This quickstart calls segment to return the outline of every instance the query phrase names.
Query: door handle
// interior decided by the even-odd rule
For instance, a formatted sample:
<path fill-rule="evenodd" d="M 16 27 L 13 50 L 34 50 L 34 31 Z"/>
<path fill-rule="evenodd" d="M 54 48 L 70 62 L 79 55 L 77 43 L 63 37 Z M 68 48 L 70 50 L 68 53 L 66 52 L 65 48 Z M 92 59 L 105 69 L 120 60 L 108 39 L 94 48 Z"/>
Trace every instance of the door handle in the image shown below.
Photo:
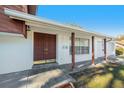
<path fill-rule="evenodd" d="M 48 51 L 47 47 L 46 49 L 45 47 L 44 51 Z"/>

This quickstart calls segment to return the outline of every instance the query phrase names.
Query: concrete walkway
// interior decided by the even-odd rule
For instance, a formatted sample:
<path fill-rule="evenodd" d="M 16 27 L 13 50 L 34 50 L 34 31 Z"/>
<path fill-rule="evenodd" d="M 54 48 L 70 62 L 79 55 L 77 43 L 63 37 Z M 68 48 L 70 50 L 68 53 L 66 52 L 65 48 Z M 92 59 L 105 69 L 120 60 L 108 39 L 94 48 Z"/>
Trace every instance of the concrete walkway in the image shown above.
<path fill-rule="evenodd" d="M 47 88 L 56 87 L 58 85 L 65 84 L 63 83 L 75 82 L 75 81 L 69 74 L 81 71 L 86 68 L 91 66 L 91 61 L 86 61 L 84 62 L 80 62 L 76 64 L 75 69 L 72 70 L 71 68 L 71 64 L 66 65 L 62 65 L 60 66 L 57 64 L 51 64 L 35 66 L 30 70 L 19 72 L 17 72 L 9 74 L 0 75 L 0 87 L 3 88 L 27 88 L 25 87 L 30 88 Z M 103 59 L 97 59 L 95 62 L 95 64 L 97 64 L 103 62 Z M 113 62 L 115 63 L 115 59 L 110 59 L 108 60 Z M 122 62 L 123 64 L 124 62 L 124 61 Z M 114 60 L 114 61 L 112 61 L 113 60 Z"/>
<path fill-rule="evenodd" d="M 60 84 L 61 82 L 61 84 L 64 83 L 72 82 L 73 80 L 73 78 L 68 75 L 66 75 L 61 71 L 63 70 L 56 68 L 58 69 L 55 69 L 41 73 L 34 75 L 33 75 L 27 78 L 30 80 L 28 80 L 28 84 L 27 87 L 42 88 L 47 88 L 54 87 Z"/>
<path fill-rule="evenodd" d="M 47 88 L 56 87 L 58 85 L 67 83 L 71 82 L 75 81 L 74 80 L 70 75 L 66 74 L 58 67 L 45 68 L 37 67 L 39 68 L 34 68 L 30 70 L 19 72 L 12 73 L 8 74 L 0 75 L 0 88 Z"/>

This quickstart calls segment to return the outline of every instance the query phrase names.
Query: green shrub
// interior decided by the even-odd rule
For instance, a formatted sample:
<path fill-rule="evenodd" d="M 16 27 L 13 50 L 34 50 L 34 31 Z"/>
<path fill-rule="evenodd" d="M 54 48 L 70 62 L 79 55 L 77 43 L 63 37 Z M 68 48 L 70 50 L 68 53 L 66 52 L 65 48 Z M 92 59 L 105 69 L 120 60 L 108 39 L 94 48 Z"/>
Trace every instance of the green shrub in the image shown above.
<path fill-rule="evenodd" d="M 124 51 L 124 49 L 122 48 L 116 48 L 116 55 L 123 55 Z"/>

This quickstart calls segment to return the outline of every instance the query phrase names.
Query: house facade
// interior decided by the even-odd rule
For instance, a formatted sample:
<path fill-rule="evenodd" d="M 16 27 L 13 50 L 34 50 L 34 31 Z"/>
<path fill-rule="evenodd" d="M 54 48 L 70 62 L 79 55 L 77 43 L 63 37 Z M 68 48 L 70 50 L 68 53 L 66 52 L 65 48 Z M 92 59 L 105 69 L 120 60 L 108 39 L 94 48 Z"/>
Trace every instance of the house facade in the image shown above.
<path fill-rule="evenodd" d="M 91 60 L 91 64 L 95 64 L 95 59 L 103 57 L 106 61 L 108 56 L 115 55 L 115 43 L 114 38 L 103 34 L 93 32 L 89 32 L 84 29 L 77 27 L 64 24 L 41 18 L 38 17 L 34 15 L 36 11 L 36 6 L 20 6 L 21 11 L 15 6 L 0 6 L 1 11 L 0 16 L 8 17 L 6 21 L 3 17 L 3 19 L 0 19 L 1 23 L 0 24 L 0 64 L 1 62 L 0 69 L 0 74 L 2 74 L 20 71 L 31 69 L 34 64 L 41 64 L 43 65 L 47 63 L 56 63 L 59 65 L 68 64 L 72 64 L 72 68 L 74 68 L 76 63 L 81 62 L 86 62 L 87 60 Z M 16 7 L 16 9 L 14 8 L 10 8 L 12 7 Z"/>

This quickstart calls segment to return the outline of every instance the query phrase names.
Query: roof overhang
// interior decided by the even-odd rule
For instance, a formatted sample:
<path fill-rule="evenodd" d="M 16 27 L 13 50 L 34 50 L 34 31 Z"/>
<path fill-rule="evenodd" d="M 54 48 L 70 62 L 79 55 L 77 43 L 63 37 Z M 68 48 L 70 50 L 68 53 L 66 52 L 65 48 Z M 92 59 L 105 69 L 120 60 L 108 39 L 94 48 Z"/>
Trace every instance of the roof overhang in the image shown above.
<path fill-rule="evenodd" d="M 38 27 L 47 26 L 51 27 L 49 26 L 51 26 L 55 28 L 56 26 L 56 28 L 60 28 L 67 29 L 69 31 L 76 31 L 85 33 L 90 34 L 93 36 L 96 36 L 109 39 L 115 39 L 115 38 L 108 35 L 103 34 L 94 32 L 90 32 L 78 27 L 66 25 L 67 24 L 63 24 L 53 21 L 41 18 L 33 15 L 21 12 L 14 10 L 10 10 L 12 9 L 5 8 L 4 10 L 4 14 L 8 15 L 10 18 L 20 20 L 25 21 L 26 25 Z"/>

